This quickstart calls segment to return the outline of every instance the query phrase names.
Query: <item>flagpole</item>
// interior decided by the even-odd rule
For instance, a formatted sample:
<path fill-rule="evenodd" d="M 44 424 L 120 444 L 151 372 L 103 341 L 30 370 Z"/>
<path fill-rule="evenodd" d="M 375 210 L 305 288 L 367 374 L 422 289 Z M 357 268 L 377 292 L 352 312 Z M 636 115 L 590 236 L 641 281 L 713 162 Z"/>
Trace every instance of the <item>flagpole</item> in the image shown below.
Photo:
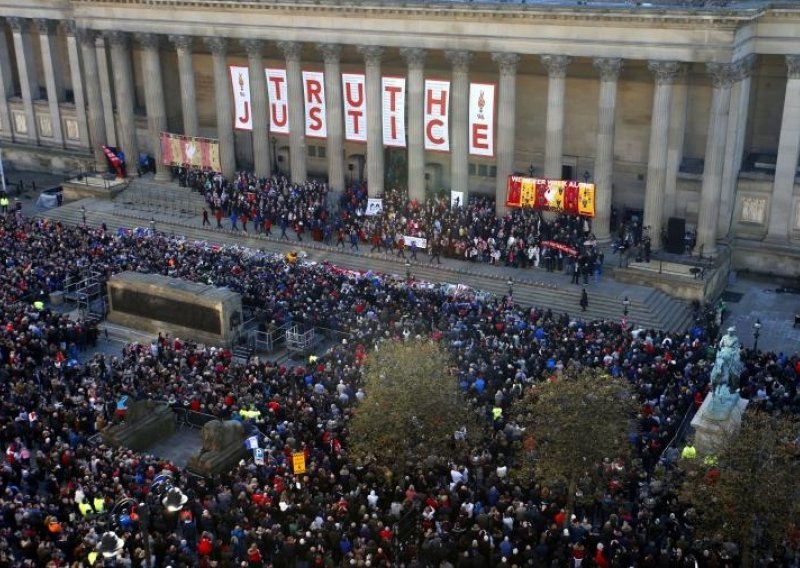
<path fill-rule="evenodd" d="M 2 185 L 2 189 L 3 193 L 7 193 L 6 182 L 4 172 L 2 156 L 2 148 L 0 148 L 0 178 Z"/>

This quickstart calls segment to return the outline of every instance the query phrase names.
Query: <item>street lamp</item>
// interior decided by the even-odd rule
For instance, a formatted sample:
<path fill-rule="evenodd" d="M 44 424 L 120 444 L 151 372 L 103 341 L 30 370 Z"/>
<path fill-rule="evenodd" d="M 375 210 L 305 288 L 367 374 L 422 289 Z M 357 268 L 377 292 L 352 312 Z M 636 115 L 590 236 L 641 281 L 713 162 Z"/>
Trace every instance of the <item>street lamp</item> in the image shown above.
<path fill-rule="evenodd" d="M 589 183 L 588 182 L 590 178 L 590 172 L 589 174 L 588 170 L 585 170 L 583 174 L 583 179 L 585 183 Z"/>
<path fill-rule="evenodd" d="M 273 168 L 273 172 L 278 173 L 277 150 L 277 138 L 273 136 L 270 140 L 272 145 Z"/>
<path fill-rule="evenodd" d="M 629 307 L 631 303 L 631 302 L 627 296 L 625 296 L 622 302 L 624 315 L 627 316 L 629 312 Z"/>
<path fill-rule="evenodd" d="M 508 292 L 508 296 L 510 299 L 513 295 L 513 279 L 509 277 L 508 281 L 507 282 Z"/>
<path fill-rule="evenodd" d="M 85 206 L 81 206 L 82 224 L 85 225 L 86 225 L 86 210 Z"/>
<path fill-rule="evenodd" d="M 162 500 L 162 504 L 166 510 L 173 513 L 181 510 L 188 501 L 188 497 L 178 488 L 173 486 L 168 490 L 166 495 Z"/>
<path fill-rule="evenodd" d="M 754 345 L 753 349 L 757 354 L 758 350 L 758 342 L 760 335 L 760 333 L 762 326 L 760 319 L 757 319 L 753 326 Z"/>
<path fill-rule="evenodd" d="M 406 260 L 405 264 L 406 272 L 406 277 L 407 281 L 410 281 L 411 277 L 411 266 L 410 261 Z"/>
<path fill-rule="evenodd" d="M 532 177 L 533 177 L 535 172 L 535 168 L 533 163 L 531 163 L 529 167 L 529 176 Z"/>
<path fill-rule="evenodd" d="M 154 218 L 151 217 L 150 224 L 150 228 L 153 235 L 155 235 L 156 231 L 156 223 L 154 219 Z"/>
<path fill-rule="evenodd" d="M 107 559 L 118 557 L 124 548 L 124 540 L 117 535 L 114 531 L 108 531 L 102 534 L 101 539 L 96 548 L 98 553 Z"/>

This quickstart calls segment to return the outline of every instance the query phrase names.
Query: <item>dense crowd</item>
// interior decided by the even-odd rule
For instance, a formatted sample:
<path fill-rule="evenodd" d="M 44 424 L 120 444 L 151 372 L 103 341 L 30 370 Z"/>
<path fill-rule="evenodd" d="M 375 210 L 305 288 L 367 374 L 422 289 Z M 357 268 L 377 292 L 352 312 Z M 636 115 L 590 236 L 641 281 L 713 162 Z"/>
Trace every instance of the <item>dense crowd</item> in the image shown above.
<path fill-rule="evenodd" d="M 237 247 L 220 248 L 145 231 L 109 231 L 5 215 L 0 230 L 5 269 L 0 278 L 0 441 L 7 452 L 0 479 L 0 564 L 20 566 L 88 566 L 103 531 L 109 528 L 107 513 L 119 499 L 146 500 L 154 477 L 167 470 L 190 499 L 179 515 L 153 509 L 149 546 L 154 566 L 615 566 L 729 566 L 730 544 L 695 540 L 692 511 L 680 505 L 665 478 L 674 452 L 666 451 L 686 414 L 699 405 L 708 389 L 712 341 L 717 333 L 712 319 L 680 334 L 627 328 L 613 321 L 588 322 L 539 308 L 524 308 L 462 289 L 351 272 L 326 264 L 299 262 Z M 79 353 L 97 339 L 82 321 L 70 321 L 43 304 L 46 296 L 89 268 L 107 276 L 125 270 L 161 274 L 230 287 L 262 311 L 271 326 L 293 321 L 342 330 L 349 338 L 306 366 L 288 367 L 257 358 L 236 364 L 228 350 L 163 336 L 149 345 L 129 344 L 115 357 Z M 459 458 L 449 463 L 432 456 L 402 477 L 348 459 L 348 417 L 364 393 L 359 369 L 376 341 L 401 341 L 410 336 L 430 337 L 451 351 L 462 390 L 492 426 L 486 439 L 470 440 Z M 595 367 L 630 381 L 639 402 L 637 422 L 629 434 L 634 459 L 624 463 L 613 455 L 602 465 L 608 484 L 603 493 L 582 495 L 571 518 L 564 518 L 563 499 L 543 484 L 522 487 L 509 474 L 519 459 L 520 430 L 502 417 L 492 421 L 493 408 L 507 409 L 530 384 L 582 367 Z M 228 419 L 246 411 L 267 449 L 264 466 L 247 459 L 229 473 L 207 481 L 188 475 L 159 458 L 89 441 L 106 424 L 124 418 L 125 401 L 152 398 Z M 776 410 L 798 411 L 799 356 L 747 352 L 741 381 L 743 396 Z M 118 565 L 144 567 L 145 550 L 136 519 L 129 517 L 116 529 L 126 540 Z M 309 469 L 304 476 L 292 476 L 290 453 L 304 451 Z M 774 550 L 779 562 L 794 562 L 795 550 Z"/>

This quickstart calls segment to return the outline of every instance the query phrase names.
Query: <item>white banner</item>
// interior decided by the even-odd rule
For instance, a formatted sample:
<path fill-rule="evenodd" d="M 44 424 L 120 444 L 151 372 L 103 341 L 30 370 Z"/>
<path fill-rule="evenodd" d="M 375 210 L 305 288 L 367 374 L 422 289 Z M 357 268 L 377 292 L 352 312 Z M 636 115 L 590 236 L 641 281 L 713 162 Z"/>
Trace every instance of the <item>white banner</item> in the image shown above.
<path fill-rule="evenodd" d="M 230 73 L 234 103 L 234 128 L 239 130 L 253 131 L 253 123 L 251 113 L 251 100 L 249 76 L 249 68 L 244 66 L 240 66 L 230 65 Z"/>
<path fill-rule="evenodd" d="M 382 114 L 383 142 L 384 146 L 401 147 L 406 147 L 405 124 L 405 77 L 382 77 Z"/>
<path fill-rule="evenodd" d="M 427 239 L 423 238 L 408 236 L 404 235 L 403 237 L 405 246 L 410 248 L 412 242 L 415 242 L 419 251 L 425 251 L 427 248 Z"/>
<path fill-rule="evenodd" d="M 424 142 L 426 150 L 430 150 L 447 152 L 450 150 L 449 143 L 449 104 L 450 82 L 442 80 L 426 80 L 424 89 Z"/>
<path fill-rule="evenodd" d="M 465 200 L 465 192 L 455 190 L 451 190 L 451 208 L 458 207 L 466 207 Z"/>
<path fill-rule="evenodd" d="M 288 134 L 290 128 L 288 114 L 288 92 L 286 72 L 285 69 L 267 68 L 265 70 L 269 103 L 270 133 L 283 134 Z"/>
<path fill-rule="evenodd" d="M 495 84 L 470 83 L 469 96 L 469 154 L 475 156 L 494 157 L 494 128 Z"/>
<path fill-rule="evenodd" d="M 365 213 L 368 216 L 380 215 L 383 211 L 383 199 L 379 198 L 368 198 L 368 202 Z"/>
<path fill-rule="evenodd" d="M 326 113 L 324 81 L 324 74 L 321 72 L 307 71 L 302 71 L 305 106 L 305 135 L 309 137 L 326 139 L 327 135 Z"/>
<path fill-rule="evenodd" d="M 361 74 L 356 74 L 342 73 L 345 134 L 346 141 L 367 142 L 366 118 L 365 75 Z"/>

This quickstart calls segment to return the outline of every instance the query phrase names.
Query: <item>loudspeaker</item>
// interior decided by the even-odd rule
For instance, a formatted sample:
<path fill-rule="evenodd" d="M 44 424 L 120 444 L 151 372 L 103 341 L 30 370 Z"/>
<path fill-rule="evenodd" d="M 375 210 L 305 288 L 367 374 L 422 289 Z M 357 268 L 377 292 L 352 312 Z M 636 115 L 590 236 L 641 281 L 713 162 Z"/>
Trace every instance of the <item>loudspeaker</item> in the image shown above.
<path fill-rule="evenodd" d="M 665 250 L 670 253 L 681 254 L 685 251 L 685 242 L 686 222 L 684 218 L 671 217 L 668 219 L 667 232 L 667 241 L 665 244 Z"/>

